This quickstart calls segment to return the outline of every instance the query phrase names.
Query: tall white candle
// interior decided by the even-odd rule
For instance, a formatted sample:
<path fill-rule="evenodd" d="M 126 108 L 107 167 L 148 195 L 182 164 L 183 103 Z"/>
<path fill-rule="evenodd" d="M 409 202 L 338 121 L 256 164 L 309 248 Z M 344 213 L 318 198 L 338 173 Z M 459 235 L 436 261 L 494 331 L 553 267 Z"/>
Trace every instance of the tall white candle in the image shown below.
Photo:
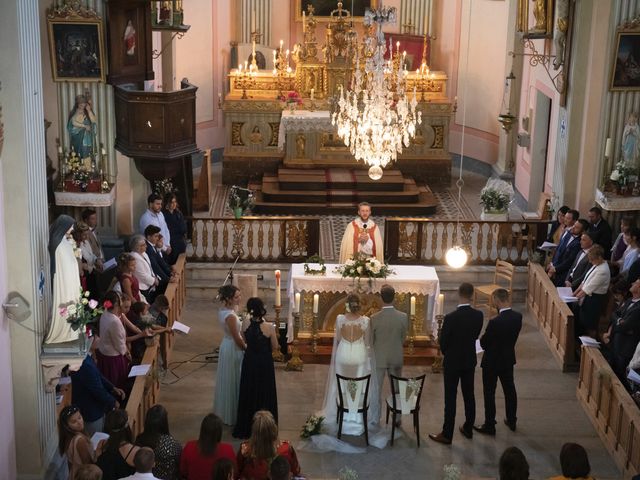
<path fill-rule="evenodd" d="M 436 314 L 438 315 L 442 315 L 443 314 L 444 306 L 444 294 L 439 294 L 437 304 Z"/>
<path fill-rule="evenodd" d="M 280 283 L 281 274 L 280 270 L 275 270 L 275 306 L 280 307 L 281 305 L 281 281 Z"/>
<path fill-rule="evenodd" d="M 301 296 L 300 292 L 296 292 L 295 294 L 294 309 L 294 313 L 299 313 L 300 311 L 300 306 Z"/>
<path fill-rule="evenodd" d="M 605 149 L 605 157 L 610 158 L 612 151 L 611 153 L 612 147 L 612 140 L 611 138 L 607 138 L 606 140 Z"/>
<path fill-rule="evenodd" d="M 310 98 L 313 102 L 314 98 L 314 88 L 311 88 L 310 93 Z"/>
<path fill-rule="evenodd" d="M 251 33 L 255 32 L 256 30 L 255 26 L 256 24 L 256 12 L 255 7 L 252 11 L 251 20 Z"/>
<path fill-rule="evenodd" d="M 255 38 L 252 43 L 252 59 L 256 60 L 255 59 L 256 51 L 256 45 Z"/>
<path fill-rule="evenodd" d="M 415 296 L 411 296 L 410 299 L 410 315 L 415 315 L 416 307 L 416 298 Z"/>
<path fill-rule="evenodd" d="M 303 10 L 302 17 L 302 21 L 303 33 L 306 33 L 306 18 L 305 13 Z"/>
<path fill-rule="evenodd" d="M 313 297 L 313 313 L 316 314 L 318 313 L 319 303 L 319 294 L 315 293 Z"/>
<path fill-rule="evenodd" d="M 280 40 L 280 48 L 282 51 L 283 45 L 283 40 Z"/>

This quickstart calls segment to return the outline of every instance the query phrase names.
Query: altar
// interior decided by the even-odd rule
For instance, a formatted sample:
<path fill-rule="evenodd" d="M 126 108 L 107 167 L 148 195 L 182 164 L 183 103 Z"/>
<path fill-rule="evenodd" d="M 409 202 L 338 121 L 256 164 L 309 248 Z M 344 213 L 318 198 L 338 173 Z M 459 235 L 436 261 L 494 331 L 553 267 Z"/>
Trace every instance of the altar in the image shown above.
<path fill-rule="evenodd" d="M 380 310 L 382 303 L 378 293 L 382 285 L 389 284 L 396 290 L 396 299 L 394 303 L 396 308 L 409 314 L 411 297 L 415 296 L 415 316 L 416 320 L 414 324 L 416 340 L 434 339 L 437 335 L 437 326 L 435 314 L 435 300 L 440 293 L 439 280 L 434 267 L 424 266 L 400 265 L 390 266 L 395 273 L 386 278 L 373 279 L 370 286 L 368 278 L 356 279 L 343 277 L 334 271 L 339 264 L 326 264 L 326 273 L 322 275 L 305 275 L 303 264 L 292 264 L 287 291 L 289 301 L 288 328 L 288 341 L 292 342 L 294 329 L 293 314 L 295 307 L 295 293 L 301 293 L 300 312 L 299 338 L 310 338 L 313 330 L 316 329 L 319 337 L 333 337 L 335 322 L 337 315 L 345 312 L 345 305 L 346 296 L 359 288 L 362 293 L 363 315 L 370 316 Z M 318 324 L 314 326 L 313 297 L 316 292 L 319 296 L 318 309 Z"/>

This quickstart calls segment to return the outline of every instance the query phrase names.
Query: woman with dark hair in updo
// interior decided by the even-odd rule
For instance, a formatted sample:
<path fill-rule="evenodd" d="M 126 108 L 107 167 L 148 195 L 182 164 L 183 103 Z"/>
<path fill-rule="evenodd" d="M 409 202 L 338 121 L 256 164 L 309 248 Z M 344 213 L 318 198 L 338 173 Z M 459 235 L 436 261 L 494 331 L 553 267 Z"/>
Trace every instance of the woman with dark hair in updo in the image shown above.
<path fill-rule="evenodd" d="M 260 410 L 268 410 L 277 422 L 278 417 L 276 383 L 272 352 L 278 350 L 278 344 L 275 325 L 264 320 L 266 313 L 263 301 L 255 297 L 248 299 L 247 308 L 250 318 L 243 320 L 241 331 L 247 345 L 243 362 L 240 382 L 237 421 L 233 436 L 237 438 L 248 438 L 251 433 L 251 427 L 254 414 Z"/>
<path fill-rule="evenodd" d="M 223 330 L 224 336 L 220 345 L 216 376 L 216 380 L 214 400 L 214 412 L 226 425 L 233 425 L 236 421 L 241 368 L 243 360 L 243 355 L 246 345 L 240 333 L 241 322 L 236 312 L 241 296 L 239 289 L 232 285 L 224 285 L 219 290 L 218 298 L 223 304 L 218 313 L 218 320 Z"/>

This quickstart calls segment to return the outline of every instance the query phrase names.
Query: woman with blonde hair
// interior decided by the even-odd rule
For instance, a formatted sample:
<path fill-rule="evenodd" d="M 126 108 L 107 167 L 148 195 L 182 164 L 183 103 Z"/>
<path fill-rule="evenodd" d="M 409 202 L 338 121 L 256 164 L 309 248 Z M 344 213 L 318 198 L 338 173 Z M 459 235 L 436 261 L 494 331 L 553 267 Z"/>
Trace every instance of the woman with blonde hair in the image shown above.
<path fill-rule="evenodd" d="M 278 440 L 278 427 L 270 411 L 260 410 L 254 414 L 250 439 L 242 443 L 237 455 L 238 474 L 239 478 L 262 480 L 268 479 L 270 462 L 277 456 L 282 456 L 288 461 L 292 476 L 300 476 L 300 467 L 295 450 L 289 442 Z"/>

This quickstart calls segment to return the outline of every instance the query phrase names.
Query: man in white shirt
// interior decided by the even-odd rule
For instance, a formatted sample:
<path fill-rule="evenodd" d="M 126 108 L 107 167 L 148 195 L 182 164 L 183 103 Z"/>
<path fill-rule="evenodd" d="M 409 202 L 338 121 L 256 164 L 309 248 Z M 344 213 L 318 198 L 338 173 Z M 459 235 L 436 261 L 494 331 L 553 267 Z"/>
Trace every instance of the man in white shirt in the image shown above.
<path fill-rule="evenodd" d="M 594 244 L 593 236 L 591 232 L 584 232 L 580 239 L 581 250 L 575 260 L 569 271 L 568 275 L 565 281 L 565 287 L 571 287 L 573 291 L 578 288 L 584 278 L 586 272 L 590 269 L 591 265 L 588 259 L 588 252 Z"/>
<path fill-rule="evenodd" d="M 134 457 L 134 465 L 136 469 L 136 473 L 130 476 L 122 478 L 124 480 L 160 480 L 153 475 L 152 471 L 155 464 L 155 455 L 153 449 L 146 447 L 141 447 L 136 453 Z"/>
<path fill-rule="evenodd" d="M 163 251 L 167 254 L 171 254 L 170 239 L 170 233 L 163 214 L 162 211 L 162 198 L 157 193 L 152 193 L 148 198 L 148 208 L 141 217 L 139 224 L 141 233 L 144 233 L 147 226 L 154 225 L 160 228 L 164 241 Z"/>

